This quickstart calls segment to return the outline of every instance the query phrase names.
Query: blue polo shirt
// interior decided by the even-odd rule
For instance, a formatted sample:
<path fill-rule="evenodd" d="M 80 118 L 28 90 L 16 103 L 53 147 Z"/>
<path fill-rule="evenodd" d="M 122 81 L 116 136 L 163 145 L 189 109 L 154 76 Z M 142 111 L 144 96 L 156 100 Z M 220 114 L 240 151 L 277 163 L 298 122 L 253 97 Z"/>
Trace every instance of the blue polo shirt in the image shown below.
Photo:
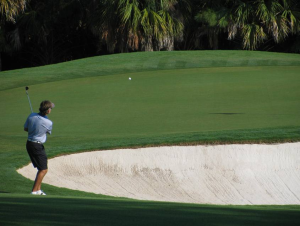
<path fill-rule="evenodd" d="M 31 113 L 28 117 L 24 125 L 24 128 L 28 128 L 28 139 L 32 141 L 37 141 L 43 143 L 45 143 L 47 138 L 47 133 L 50 134 L 51 134 L 53 124 L 51 120 L 49 120 L 47 116 L 44 116 L 37 113 Z"/>

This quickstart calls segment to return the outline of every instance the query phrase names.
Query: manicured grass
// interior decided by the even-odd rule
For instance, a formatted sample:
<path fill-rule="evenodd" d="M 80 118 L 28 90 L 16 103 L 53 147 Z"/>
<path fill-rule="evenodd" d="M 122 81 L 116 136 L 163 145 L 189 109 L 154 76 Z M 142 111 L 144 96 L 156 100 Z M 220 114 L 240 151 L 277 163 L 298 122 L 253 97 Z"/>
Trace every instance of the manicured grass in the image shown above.
<path fill-rule="evenodd" d="M 39 67 L 1 72 L 1 76 L 0 91 L 23 86 L 70 79 L 75 78 L 80 78 L 104 76 L 126 73 L 149 71 L 178 69 L 199 68 L 232 67 L 241 67 L 248 66 L 252 67 L 261 66 L 300 66 L 300 54 L 294 54 L 274 53 L 247 51 L 176 51 L 172 52 L 146 52 L 123 54 L 118 54 L 82 59 L 59 64 L 51 65 L 44 67 Z"/>
<path fill-rule="evenodd" d="M 283 225 L 287 226 L 298 225 L 300 218 L 300 206 L 225 206 L 203 205 L 173 203 L 153 202 L 118 199 L 111 199 L 63 197 L 33 197 L 22 195 L 6 195 L 0 194 L 0 221 L 1 225 L 50 225 L 101 225 L 105 226 L 134 225 L 142 225 L 146 226 L 159 225 L 165 226 L 182 225 L 188 226 L 201 225 L 213 226 L 218 225 L 236 225 L 279 226 Z"/>
<path fill-rule="evenodd" d="M 85 220 L 86 208 L 93 212 L 103 214 L 102 222 L 112 222 L 128 224 L 142 225 L 143 217 L 137 217 L 135 210 L 152 224 L 161 224 L 163 219 L 175 219 L 169 221 L 182 226 L 184 221 L 192 225 L 193 221 L 203 219 L 212 225 L 222 224 L 222 220 L 215 222 L 214 216 L 223 211 L 233 216 L 226 221 L 221 217 L 229 225 L 248 225 L 263 222 L 273 226 L 271 218 L 281 214 L 299 214 L 297 207 L 227 207 L 172 204 L 152 202 L 144 202 L 113 198 L 43 185 L 43 189 L 49 194 L 59 196 L 41 199 L 19 194 L 28 194 L 33 183 L 16 173 L 16 169 L 28 163 L 29 159 L 25 150 L 26 134 L 23 130 L 23 125 L 30 111 L 24 87 L 29 86 L 29 93 L 35 112 L 43 99 L 51 99 L 56 105 L 49 117 L 54 123 L 53 132 L 45 146 L 49 157 L 88 150 L 157 145 L 216 143 L 244 143 L 300 141 L 300 55 L 241 51 L 193 51 L 191 52 L 165 52 L 122 54 L 91 58 L 43 67 L 3 72 L 0 73 L 0 116 L 1 120 L 0 135 L 0 194 L 0 200 L 8 210 L 0 218 L 6 224 L 13 211 L 17 212 L 25 206 L 30 206 L 20 214 L 20 220 L 15 219 L 9 223 L 26 225 L 27 219 L 26 211 L 32 210 L 34 204 L 48 211 L 36 213 L 36 222 L 41 221 L 45 224 L 60 224 L 52 216 L 65 216 L 59 212 L 73 213 L 82 212 L 74 221 L 75 225 Z M 293 224 L 300 219 L 296 217 L 290 220 L 283 218 L 277 221 Z M 92 224 L 100 218 L 92 216 L 86 225 Z M 206 209 L 210 209 L 211 220 L 206 218 Z M 54 206 L 58 201 L 62 207 L 55 210 Z M 119 206 L 126 206 L 124 214 L 121 210 Z M 246 213 L 241 217 L 236 214 L 242 211 Z M 116 209 L 116 219 L 111 220 L 114 213 Z M 290 209 L 297 208 L 296 213 Z M 78 204 L 70 207 L 73 202 Z M 134 220 L 128 220 L 131 215 Z M 106 204 L 111 207 L 105 209 Z M 95 203 L 89 206 L 89 202 Z"/>

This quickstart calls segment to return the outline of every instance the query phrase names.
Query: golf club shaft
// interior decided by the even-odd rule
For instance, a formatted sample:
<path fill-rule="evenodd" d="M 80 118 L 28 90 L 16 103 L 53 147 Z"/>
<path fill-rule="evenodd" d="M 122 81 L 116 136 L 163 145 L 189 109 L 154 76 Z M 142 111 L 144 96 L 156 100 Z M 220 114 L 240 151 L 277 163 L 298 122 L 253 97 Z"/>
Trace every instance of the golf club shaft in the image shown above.
<path fill-rule="evenodd" d="M 26 89 L 26 92 L 28 99 L 30 105 L 31 113 L 33 113 L 33 111 L 30 99 L 29 95 Z"/>

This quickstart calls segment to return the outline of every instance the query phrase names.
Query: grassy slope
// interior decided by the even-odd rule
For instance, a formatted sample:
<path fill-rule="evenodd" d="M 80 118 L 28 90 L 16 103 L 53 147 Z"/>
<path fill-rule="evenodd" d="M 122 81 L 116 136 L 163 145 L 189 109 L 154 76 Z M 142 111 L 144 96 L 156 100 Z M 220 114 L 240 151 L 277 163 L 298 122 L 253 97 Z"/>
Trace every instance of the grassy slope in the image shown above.
<path fill-rule="evenodd" d="M 230 67 L 247 66 L 300 66 L 300 54 L 269 53 L 265 52 L 241 51 L 178 51 L 176 52 L 156 52 L 120 54 L 96 57 L 73 61 L 44 67 L 40 67 L 17 70 L 1 72 L 1 76 L 0 90 L 5 90 L 30 85 L 69 79 L 111 75 L 115 74 L 137 72 L 175 69 L 196 68 Z"/>
<path fill-rule="evenodd" d="M 38 105 L 41 98 L 49 98 L 62 107 L 57 107 L 51 116 L 56 126 L 56 130 L 47 146 L 47 150 L 50 156 L 66 153 L 98 148 L 102 149 L 132 146 L 143 146 L 149 144 L 160 144 L 188 142 L 216 142 L 222 141 L 243 142 L 247 140 L 257 140 L 258 136 L 264 140 L 300 140 L 299 119 L 295 118 L 299 111 L 297 87 L 299 83 L 300 56 L 293 54 L 235 51 L 197 51 L 193 52 L 166 52 L 123 54 L 92 58 L 43 67 L 4 72 L 0 72 L 0 104 L 6 107 L 1 109 L 1 118 L 6 118 L 1 122 L 0 137 L 0 167 L 1 171 L 0 178 L 0 192 L 26 193 L 33 183 L 16 174 L 15 169 L 29 162 L 24 147 L 25 134 L 21 131 L 24 119 L 24 109 L 28 109 L 24 86 L 30 86 L 30 94 L 34 106 Z M 218 74 L 232 76 L 232 82 L 236 81 L 233 71 L 241 69 L 244 73 L 236 72 L 245 76 L 238 79 L 247 79 L 247 71 L 260 66 L 258 71 L 264 79 L 264 70 L 275 70 L 267 76 L 274 76 L 273 83 L 268 86 L 271 90 L 267 90 L 266 93 L 258 93 L 254 99 L 260 103 L 255 106 L 261 110 L 260 114 L 251 114 L 257 123 L 271 123 L 273 128 L 252 126 L 246 129 L 242 125 L 225 132 L 216 129 L 210 130 L 210 124 L 206 125 L 202 131 L 185 128 L 183 124 L 172 133 L 171 123 L 165 124 L 164 129 L 157 134 L 157 128 L 151 128 L 151 124 L 147 124 L 147 120 L 139 122 L 146 123 L 148 131 L 143 133 L 140 126 L 132 126 L 132 121 L 139 125 L 138 116 L 134 110 L 127 113 L 128 122 L 116 118 L 117 123 L 112 125 L 124 124 L 119 128 L 112 128 L 110 133 L 98 131 L 92 123 L 79 126 L 92 128 L 90 136 L 85 136 L 71 124 L 80 123 L 81 119 L 76 114 L 69 117 L 70 109 L 83 113 L 82 109 L 76 107 L 90 109 L 93 114 L 93 100 L 87 102 L 80 94 L 90 91 L 89 87 L 101 85 L 98 90 L 105 90 L 106 84 L 101 84 L 101 76 L 112 75 L 111 79 L 116 78 L 119 85 L 115 87 L 116 96 L 108 96 L 109 90 L 100 94 L 111 101 L 100 102 L 101 106 L 111 103 L 115 103 L 120 97 L 127 98 L 127 102 L 123 98 L 122 103 L 141 105 L 140 100 L 134 96 L 126 96 L 119 90 L 128 84 L 128 76 L 135 78 L 129 84 L 149 93 L 149 87 L 140 87 L 144 84 L 150 85 L 155 70 L 166 70 L 163 77 L 158 77 L 166 84 L 176 72 L 169 69 L 183 69 L 194 68 L 198 72 L 204 73 L 205 68 L 221 68 L 210 78 L 217 79 L 215 83 L 223 80 Z M 213 106 L 206 106 L 215 111 L 211 112 L 202 112 L 202 117 L 209 117 L 214 121 L 227 122 L 230 126 L 230 117 L 240 117 L 240 122 L 244 121 L 244 114 L 228 115 L 218 113 L 228 113 L 221 102 Z M 44 188 L 48 193 L 66 196 L 95 197 L 100 198 L 101 196 L 63 189 L 45 185 Z M 4 205 L 10 205 L 17 199 L 22 198 L 26 204 L 27 197 L 8 196 L 12 199 Z M 268 98 L 263 98 L 275 94 L 278 96 L 270 98 L 280 99 L 279 103 L 268 102 Z M 206 83 L 200 89 L 207 89 L 203 98 L 209 98 L 209 90 Z M 286 104 L 285 98 L 290 98 L 288 109 L 280 108 L 281 104 Z M 112 105 L 106 105 L 111 111 L 107 111 L 108 117 L 112 111 L 119 111 Z M 237 98 L 233 101 L 243 105 L 243 101 Z M 171 90 L 179 84 L 173 81 L 173 86 L 169 85 Z M 172 96 L 172 92 L 166 96 L 166 103 Z M 289 79 L 281 79 L 281 74 L 286 74 Z M 227 102 L 231 102 L 233 91 L 228 97 Z M 200 213 L 192 211 L 190 216 L 195 216 Z M 165 218 L 168 212 L 162 212 L 161 217 Z M 97 87 L 93 87 L 90 92 L 97 92 Z M 230 223 L 240 218 L 236 218 L 229 218 Z M 235 67 L 231 71 L 222 67 Z M 0 200 L 5 200 L 6 195 L 1 195 Z M 73 202 L 88 202 L 81 199 Z M 250 111 L 245 103 L 244 110 Z M 107 100 L 99 97 L 96 101 Z M 148 79 L 148 82 L 139 83 L 140 78 L 142 82 Z M 258 84 L 252 83 L 252 89 Z M 129 91 L 133 87 L 124 87 Z M 136 117 L 134 121 L 130 120 L 132 116 Z M 75 98 L 70 102 L 70 95 Z M 180 213 L 186 212 L 183 207 Z M 194 79 L 189 75 L 186 79 Z M 48 201 L 53 203 L 56 198 Z M 21 201 L 15 208 L 22 205 Z M 109 199 L 113 206 L 115 202 Z M 214 92 L 215 96 L 222 95 Z M 103 81 L 110 81 L 106 77 Z M 299 207 L 292 211 L 299 211 Z M 300 218 L 293 218 L 298 222 Z M 273 213 L 277 212 L 266 208 Z M 134 132 L 137 128 L 141 131 Z M 290 207 L 285 207 L 288 212 Z M 237 106 L 231 106 L 230 110 Z M 146 209 L 152 209 L 147 205 Z M 96 131 L 98 136 L 93 135 Z M 189 113 L 182 110 L 184 114 Z M 158 86 L 156 91 L 160 91 Z M 249 97 L 250 102 L 253 97 Z M 157 104 L 152 106 L 157 108 Z M 168 118 L 168 114 L 163 117 Z M 49 217 L 47 222 L 51 222 Z M 136 72 L 144 72 L 140 74 Z M 105 127 L 109 129 L 109 125 Z M 53 204 L 49 208 L 53 208 Z"/>

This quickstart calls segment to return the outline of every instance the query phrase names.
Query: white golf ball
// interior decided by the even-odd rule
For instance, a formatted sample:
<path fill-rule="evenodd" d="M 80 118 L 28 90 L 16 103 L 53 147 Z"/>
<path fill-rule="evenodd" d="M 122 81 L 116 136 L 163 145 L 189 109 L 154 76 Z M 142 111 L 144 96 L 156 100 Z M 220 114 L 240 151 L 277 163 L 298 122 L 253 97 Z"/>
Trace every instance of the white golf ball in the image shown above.
<path fill-rule="evenodd" d="M 129 77 L 129 80 L 131 80 L 131 77 Z"/>

